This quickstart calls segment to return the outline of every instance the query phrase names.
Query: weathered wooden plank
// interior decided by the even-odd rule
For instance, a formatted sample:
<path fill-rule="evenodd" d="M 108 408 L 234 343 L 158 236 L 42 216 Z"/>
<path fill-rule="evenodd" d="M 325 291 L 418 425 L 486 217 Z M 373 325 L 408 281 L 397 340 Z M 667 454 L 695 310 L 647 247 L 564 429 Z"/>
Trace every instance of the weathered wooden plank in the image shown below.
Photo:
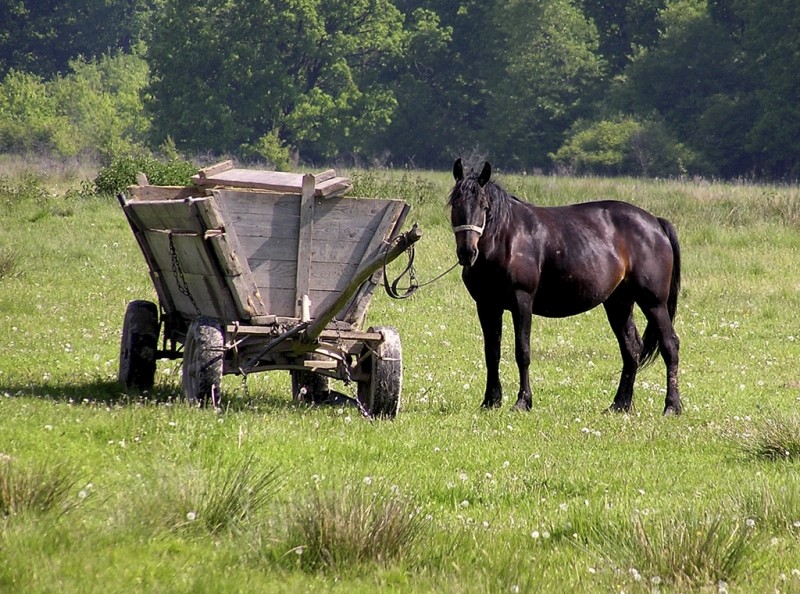
<path fill-rule="evenodd" d="M 216 164 L 199 170 L 197 175 L 202 179 L 204 179 L 230 170 L 234 168 L 233 161 L 231 160 L 227 160 Z"/>
<path fill-rule="evenodd" d="M 352 279 L 359 265 L 355 264 L 323 263 L 316 263 L 312 262 L 310 269 L 310 277 L 309 286 L 311 290 L 334 291 L 340 291 L 345 289 Z"/>
<path fill-rule="evenodd" d="M 211 261 L 206 253 L 202 235 L 172 234 L 172 242 L 177 260 L 176 264 L 186 273 L 211 276 L 215 274 L 215 263 Z M 159 231 L 145 231 L 146 239 L 161 266 L 165 270 L 170 269 L 172 264 L 172 256 L 170 246 L 170 233 Z"/>
<path fill-rule="evenodd" d="M 202 186 L 226 186 L 246 188 L 257 188 L 270 190 L 278 192 L 285 192 L 299 194 L 301 190 L 303 174 L 280 172 L 248 170 L 235 168 L 209 176 L 201 177 L 197 175 L 192 177 L 193 182 Z"/>
<path fill-rule="evenodd" d="M 231 248 L 230 243 L 235 241 L 235 235 L 224 234 L 208 238 L 218 258 L 220 264 L 224 263 L 224 270 L 226 282 L 238 309 L 241 319 L 247 319 L 268 314 L 268 310 L 259 292 L 253 276 L 246 261 L 242 262 L 235 250 Z"/>
<path fill-rule="evenodd" d="M 142 226 L 136 213 L 130 207 L 130 202 L 126 199 L 124 195 L 120 194 L 118 198 L 138 244 L 141 250 L 148 267 L 149 273 L 161 305 L 167 313 L 174 311 L 174 305 L 168 290 L 161 277 L 157 260 L 146 240 Z"/>
<path fill-rule="evenodd" d="M 239 311 L 232 299 L 227 287 L 221 287 L 216 277 L 184 273 L 183 279 L 180 286 L 178 279 L 172 274 L 161 273 L 163 280 L 173 298 L 176 310 L 188 318 L 192 318 L 198 315 L 197 310 L 203 315 L 211 316 L 226 321 L 234 321 L 240 319 Z M 191 298 L 185 294 L 183 289 L 187 289 Z"/>
<path fill-rule="evenodd" d="M 300 203 L 298 194 L 272 193 L 253 190 L 244 190 L 218 189 L 213 192 L 225 214 L 263 214 L 269 212 L 273 209 L 282 209 L 283 214 L 298 216 Z"/>
<path fill-rule="evenodd" d="M 267 287 L 259 286 L 259 292 L 270 315 L 293 317 L 295 314 L 296 305 L 295 300 L 295 286 L 287 289 L 279 288 L 273 285 Z"/>
<path fill-rule="evenodd" d="M 297 263 L 297 234 L 291 237 L 271 237 L 267 239 L 260 237 L 244 236 L 240 238 L 243 253 L 249 262 L 260 262 L 269 261 L 284 262 L 288 261 Z"/>
<path fill-rule="evenodd" d="M 329 169 L 314 175 L 315 178 L 316 186 L 319 187 L 321 183 L 327 181 L 336 177 L 335 169 Z"/>
<path fill-rule="evenodd" d="M 310 274 L 314 217 L 314 209 L 316 201 L 314 197 L 315 180 L 313 175 L 303 175 L 300 211 L 300 224 L 297 247 L 296 304 L 295 315 L 301 316 L 302 297 L 309 294 L 310 286 Z"/>
<path fill-rule="evenodd" d="M 215 186 L 260 189 L 277 192 L 300 194 L 302 190 L 304 174 L 267 171 L 258 171 L 242 169 L 230 169 L 223 171 L 215 172 L 211 175 L 199 173 L 192 177 L 192 181 L 200 187 L 211 187 Z M 352 183 L 348 178 L 336 177 L 334 170 L 328 170 L 315 176 L 315 189 L 313 195 L 322 197 L 333 195 L 339 195 L 352 189 Z"/>
<path fill-rule="evenodd" d="M 191 207 L 190 202 L 178 201 L 149 201 L 147 202 L 130 202 L 128 207 L 136 213 L 139 222 L 142 226 L 142 230 L 172 230 L 182 232 L 204 233 L 205 229 L 201 225 Z"/>
<path fill-rule="evenodd" d="M 256 283 L 263 295 L 264 289 L 272 287 L 280 289 L 290 289 L 294 290 L 296 288 L 297 266 L 297 260 L 277 262 L 273 260 L 251 260 L 249 263 Z M 276 313 L 271 311 L 268 313 Z"/>
<path fill-rule="evenodd" d="M 318 184 L 314 195 L 326 197 L 340 196 L 352 190 L 353 186 L 352 182 L 346 178 L 334 178 Z"/>
<path fill-rule="evenodd" d="M 385 253 L 376 255 L 361 265 L 356 273 L 352 277 L 351 281 L 346 289 L 341 291 L 335 302 L 318 315 L 309 325 L 305 331 L 305 340 L 314 341 L 324 329 L 345 306 L 351 299 L 360 286 L 386 262 L 390 262 L 401 254 L 407 247 L 420 239 L 422 232 L 415 226 L 393 243 Z"/>
<path fill-rule="evenodd" d="M 367 260 L 380 251 L 385 243 L 392 240 L 397 236 L 410 208 L 407 204 L 401 201 L 392 201 L 387 204 L 385 214 L 378 230 L 373 236 L 370 244 L 364 252 L 364 262 L 360 263 L 363 267 Z M 376 287 L 383 277 L 383 272 L 380 268 L 370 279 L 361 286 L 340 314 L 336 318 L 348 322 L 357 328 L 361 326 L 366 316 L 370 301 Z"/>
<path fill-rule="evenodd" d="M 127 188 L 129 200 L 138 202 L 143 201 L 182 200 L 191 197 L 200 197 L 204 193 L 193 187 L 175 186 L 142 186 L 134 185 Z"/>

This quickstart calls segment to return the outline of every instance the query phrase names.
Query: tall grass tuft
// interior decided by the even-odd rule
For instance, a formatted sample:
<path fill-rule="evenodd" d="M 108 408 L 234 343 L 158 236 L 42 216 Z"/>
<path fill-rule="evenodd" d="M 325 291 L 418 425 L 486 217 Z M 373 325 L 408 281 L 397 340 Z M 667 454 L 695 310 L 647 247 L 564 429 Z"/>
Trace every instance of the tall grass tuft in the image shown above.
<path fill-rule="evenodd" d="M 326 569 L 340 571 L 348 567 L 366 564 L 386 565 L 403 558 L 420 540 L 423 532 L 424 520 L 410 502 L 394 494 L 387 494 L 381 491 L 368 492 L 360 488 L 355 489 L 347 488 L 342 491 L 321 492 L 317 491 L 304 503 L 298 505 L 290 518 L 289 533 L 289 542 L 294 544 L 292 551 L 298 555 L 302 567 L 308 570 Z"/>
<path fill-rule="evenodd" d="M 75 489 L 77 478 L 72 470 L 63 465 L 58 464 L 49 466 L 44 465 L 20 468 L 10 456 L 0 454 L 0 516 L 12 516 L 28 512 L 43 513 L 56 510 L 63 511 L 69 508 L 69 496 Z"/>
<path fill-rule="evenodd" d="M 670 584 L 679 589 L 698 589 L 734 579 L 749 563 L 758 532 L 746 521 L 736 521 L 717 513 L 690 511 L 685 514 L 645 518 L 637 513 L 626 526 L 613 528 L 603 535 L 596 534 L 601 554 L 621 575 L 625 575 L 636 581 L 645 581 L 649 584 Z"/>
<path fill-rule="evenodd" d="M 745 454 L 752 458 L 770 460 L 797 460 L 800 456 L 800 415 L 793 415 L 786 417 L 767 418 L 755 424 L 752 431 L 740 438 L 738 445 Z"/>
<path fill-rule="evenodd" d="M 19 256 L 13 249 L 0 246 L 0 279 L 4 279 L 16 277 L 20 274 L 19 263 Z"/>
<path fill-rule="evenodd" d="M 800 538 L 800 486 L 790 481 L 784 484 L 769 484 L 765 483 L 743 493 L 737 493 L 731 502 L 731 507 L 740 511 L 741 515 L 750 519 L 755 525 L 776 535 L 789 535 L 795 538 Z"/>
<path fill-rule="evenodd" d="M 227 467 L 218 466 L 214 474 L 207 483 L 198 503 L 197 519 L 210 533 L 218 533 L 226 529 L 239 526 L 248 519 L 264 509 L 282 483 L 282 478 L 277 468 L 262 469 L 257 466 L 251 455 Z"/>

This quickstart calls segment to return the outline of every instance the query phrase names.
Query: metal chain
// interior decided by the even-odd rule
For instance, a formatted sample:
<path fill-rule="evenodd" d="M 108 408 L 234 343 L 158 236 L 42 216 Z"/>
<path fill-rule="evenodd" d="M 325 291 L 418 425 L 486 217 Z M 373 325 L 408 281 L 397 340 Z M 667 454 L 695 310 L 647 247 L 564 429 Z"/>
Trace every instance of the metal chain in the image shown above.
<path fill-rule="evenodd" d="M 240 364 L 239 342 L 238 340 L 239 322 L 234 320 L 233 325 L 234 328 L 231 343 L 232 344 L 231 348 L 233 351 L 233 366 L 238 369 L 241 376 L 241 382 L 243 394 L 246 400 L 250 402 L 250 394 L 247 382 L 247 373 Z"/>
<path fill-rule="evenodd" d="M 197 315 L 202 314 L 196 302 L 189 289 L 188 283 L 185 278 L 184 272 L 180 263 L 174 243 L 172 230 L 168 234 L 169 246 L 169 250 L 171 258 L 172 270 L 179 292 L 188 298 L 195 309 Z"/>

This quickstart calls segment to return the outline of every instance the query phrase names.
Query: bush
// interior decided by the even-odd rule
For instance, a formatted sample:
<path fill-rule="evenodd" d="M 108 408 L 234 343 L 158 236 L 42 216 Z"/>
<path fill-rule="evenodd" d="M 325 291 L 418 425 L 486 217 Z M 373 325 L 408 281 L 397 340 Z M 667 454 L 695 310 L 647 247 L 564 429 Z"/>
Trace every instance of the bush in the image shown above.
<path fill-rule="evenodd" d="M 141 155 L 139 156 L 129 156 L 116 158 L 99 172 L 94 182 L 98 193 L 113 195 L 136 183 L 136 175 L 141 172 L 145 174 L 152 185 L 168 185 L 182 186 L 189 185 L 191 176 L 197 172 L 196 166 L 190 162 L 174 158 L 165 162 L 161 161 L 150 155 Z"/>
<path fill-rule="evenodd" d="M 556 163 L 566 167 L 572 172 L 614 175 L 668 176 L 677 176 L 703 169 L 695 155 L 682 144 L 676 141 L 664 124 L 652 120 L 640 121 L 633 118 L 625 117 L 610 121 L 603 120 L 576 131 L 556 153 L 550 155 Z"/>

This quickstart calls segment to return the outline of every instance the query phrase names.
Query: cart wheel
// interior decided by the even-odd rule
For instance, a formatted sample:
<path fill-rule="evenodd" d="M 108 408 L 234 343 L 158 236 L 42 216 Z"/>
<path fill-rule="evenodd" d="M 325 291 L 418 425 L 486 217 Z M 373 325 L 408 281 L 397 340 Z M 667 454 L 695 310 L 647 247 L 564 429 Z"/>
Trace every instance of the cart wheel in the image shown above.
<path fill-rule="evenodd" d="M 125 314 L 122 332 L 118 378 L 119 383 L 128 389 L 133 388 L 141 390 L 148 390 L 153 387 L 156 368 L 156 357 L 159 333 L 158 309 L 155 303 L 143 300 L 135 300 L 128 303 Z"/>
<path fill-rule="evenodd" d="M 293 397 L 308 402 L 320 402 L 327 399 L 330 389 L 330 382 L 328 377 L 310 371 L 290 370 Z"/>
<path fill-rule="evenodd" d="M 189 327 L 184 345 L 184 352 L 182 372 L 182 382 L 184 395 L 190 403 L 199 406 L 203 406 L 210 402 L 215 408 L 220 406 L 220 385 L 223 372 L 224 346 L 224 332 L 221 323 L 215 318 L 200 316 L 193 320 Z"/>
<path fill-rule="evenodd" d="M 396 329 L 389 327 L 371 327 L 368 332 L 378 332 L 382 335 L 383 339 L 374 352 L 370 352 L 363 363 L 369 372 L 369 380 L 358 383 L 358 400 L 372 415 L 393 418 L 400 411 L 402 384 L 402 352 L 399 334 Z"/>

